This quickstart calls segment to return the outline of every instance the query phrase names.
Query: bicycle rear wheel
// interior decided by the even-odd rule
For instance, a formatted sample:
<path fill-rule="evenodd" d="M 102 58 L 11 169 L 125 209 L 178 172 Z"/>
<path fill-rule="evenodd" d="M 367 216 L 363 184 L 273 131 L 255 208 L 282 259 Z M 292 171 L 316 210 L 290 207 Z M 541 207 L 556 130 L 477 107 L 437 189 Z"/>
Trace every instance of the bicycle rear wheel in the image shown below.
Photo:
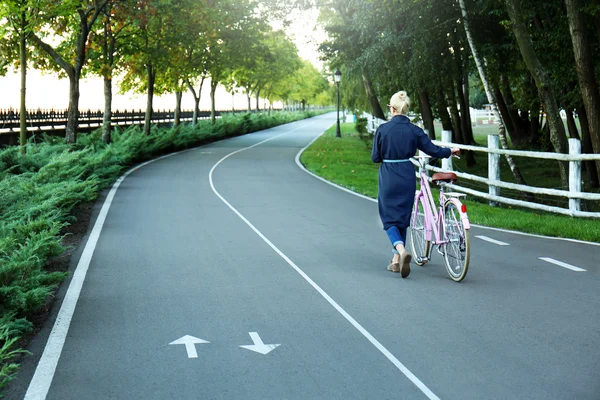
<path fill-rule="evenodd" d="M 413 260 L 417 265 L 421 266 L 427 263 L 430 250 L 431 242 L 426 239 L 426 228 L 425 211 L 423 203 L 423 197 L 417 196 L 415 203 L 411 224 L 411 244 Z"/>
<path fill-rule="evenodd" d="M 470 258 L 470 239 L 469 230 L 465 228 L 460 217 L 460 213 L 455 203 L 448 199 L 444 207 L 444 239 L 448 241 L 444 246 L 444 259 L 447 271 L 451 278 L 455 281 L 460 282 L 465 278 L 468 270 Z"/>

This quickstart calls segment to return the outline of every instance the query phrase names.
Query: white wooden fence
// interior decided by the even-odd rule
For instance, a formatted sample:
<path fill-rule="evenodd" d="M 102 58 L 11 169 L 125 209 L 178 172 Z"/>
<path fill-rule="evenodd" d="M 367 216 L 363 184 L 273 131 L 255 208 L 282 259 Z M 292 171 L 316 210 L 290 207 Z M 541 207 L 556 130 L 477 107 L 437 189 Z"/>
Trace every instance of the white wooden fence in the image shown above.
<path fill-rule="evenodd" d="M 483 192 L 453 184 L 447 185 L 454 190 L 489 200 L 491 204 L 496 203 L 501 203 L 561 214 L 576 217 L 587 217 L 600 218 L 600 212 L 581 211 L 581 200 L 600 201 L 600 194 L 582 192 L 581 162 L 585 160 L 600 160 L 600 154 L 581 154 L 581 145 L 579 139 L 569 139 L 569 154 L 512 150 L 500 150 L 498 134 L 488 134 L 488 147 L 475 146 L 452 143 L 452 131 L 442 131 L 442 141 L 432 141 L 437 145 L 442 145 L 448 147 L 455 147 L 465 150 L 488 153 L 488 177 L 486 178 L 461 172 L 453 171 L 452 159 L 442 159 L 442 168 L 426 165 L 427 169 L 434 172 L 449 171 L 455 172 L 458 177 L 471 181 L 482 183 L 488 185 L 488 193 Z M 500 156 L 505 154 L 522 157 L 546 159 L 569 162 L 569 190 L 563 190 L 543 188 L 505 182 L 500 181 Z M 534 194 L 555 196 L 568 199 L 569 207 L 565 208 L 509 198 L 501 196 L 501 188 L 511 189 Z M 369 116 L 367 127 L 370 133 L 374 134 L 378 126 L 385 121 Z"/>

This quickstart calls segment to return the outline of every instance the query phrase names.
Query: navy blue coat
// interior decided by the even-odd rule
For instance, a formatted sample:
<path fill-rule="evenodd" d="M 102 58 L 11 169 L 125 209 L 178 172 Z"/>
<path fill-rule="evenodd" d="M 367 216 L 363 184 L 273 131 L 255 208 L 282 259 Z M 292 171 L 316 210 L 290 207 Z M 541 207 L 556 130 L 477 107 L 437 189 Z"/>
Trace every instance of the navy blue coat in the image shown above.
<path fill-rule="evenodd" d="M 409 228 L 410 220 L 415 195 L 416 185 L 415 170 L 414 166 L 410 161 L 398 162 L 383 162 L 383 160 L 407 160 L 415 155 L 418 148 L 434 158 L 447 158 L 451 156 L 451 150 L 447 148 L 441 148 L 432 143 L 423 130 L 410 122 L 406 116 L 397 115 L 387 122 L 380 125 L 375 134 L 371 158 L 374 163 L 382 163 L 379 169 L 379 178 L 378 201 L 379 213 L 385 231 L 392 226 L 396 226 L 400 228 Z"/>

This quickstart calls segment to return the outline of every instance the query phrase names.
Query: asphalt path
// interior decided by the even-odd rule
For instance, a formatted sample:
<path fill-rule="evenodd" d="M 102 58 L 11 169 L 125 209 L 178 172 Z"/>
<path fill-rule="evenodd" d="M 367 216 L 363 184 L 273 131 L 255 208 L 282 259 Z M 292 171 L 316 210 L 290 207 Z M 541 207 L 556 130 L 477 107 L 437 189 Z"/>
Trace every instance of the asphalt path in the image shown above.
<path fill-rule="evenodd" d="M 105 224 L 90 231 L 88 246 L 97 239 L 95 247 L 82 250 L 78 271 L 88 258 L 89 267 L 72 278 L 70 286 L 82 285 L 80 291 L 60 292 L 57 305 L 75 312 L 60 314 L 48 341 L 50 326 L 35 340 L 7 397 L 35 399 L 524 399 L 600 399 L 600 246 L 472 227 L 471 267 L 465 280 L 458 284 L 449 279 L 439 253 L 424 267 L 414 266 L 407 280 L 386 270 L 392 252 L 378 218 L 376 203 L 327 184 L 303 170 L 296 162 L 296 155 L 336 120 L 330 114 L 207 145 L 158 160 L 133 171 L 107 197 L 104 211 L 97 210 Z"/>

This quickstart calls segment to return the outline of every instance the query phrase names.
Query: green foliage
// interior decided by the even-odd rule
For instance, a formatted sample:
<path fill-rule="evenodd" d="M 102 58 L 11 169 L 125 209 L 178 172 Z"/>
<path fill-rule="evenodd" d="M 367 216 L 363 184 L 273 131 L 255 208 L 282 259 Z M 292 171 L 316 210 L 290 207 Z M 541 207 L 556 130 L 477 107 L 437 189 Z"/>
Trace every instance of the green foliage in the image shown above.
<path fill-rule="evenodd" d="M 357 118 L 355 123 L 355 127 L 356 131 L 360 134 L 366 134 L 367 132 L 367 127 L 368 119 L 366 118 Z"/>
<path fill-rule="evenodd" d="M 11 349 L 15 343 L 19 340 L 19 337 L 11 336 L 11 328 L 5 327 L 0 329 L 0 344 L 3 344 L 0 348 L 0 360 L 6 360 L 6 362 L 0 364 L 0 391 L 4 388 L 9 381 L 13 378 L 17 371 L 18 366 L 15 362 L 9 362 L 21 353 L 28 353 L 23 350 L 15 350 Z"/>
<path fill-rule="evenodd" d="M 364 142 L 366 147 L 370 150 L 372 146 L 373 140 L 373 136 L 368 132 L 367 128 L 368 118 L 357 118 L 355 123 L 354 128 L 357 133 L 359 138 Z"/>

